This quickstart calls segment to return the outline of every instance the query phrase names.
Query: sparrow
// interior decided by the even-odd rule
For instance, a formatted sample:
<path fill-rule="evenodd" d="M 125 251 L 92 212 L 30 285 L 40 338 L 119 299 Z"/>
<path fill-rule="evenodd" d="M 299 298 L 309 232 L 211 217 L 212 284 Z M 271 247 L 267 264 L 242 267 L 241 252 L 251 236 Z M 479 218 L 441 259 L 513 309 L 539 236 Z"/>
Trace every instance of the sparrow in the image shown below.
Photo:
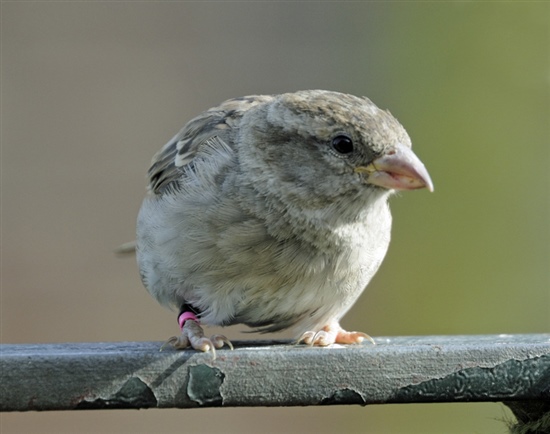
<path fill-rule="evenodd" d="M 278 95 L 253 95 L 228 100 L 190 120 L 153 158 L 148 174 L 148 191 L 138 215 L 136 250 L 141 279 L 148 292 L 161 304 L 177 312 L 181 334 L 168 340 L 174 347 L 210 351 L 232 344 L 224 335 L 206 337 L 201 326 L 244 324 L 260 332 L 273 332 L 292 329 L 298 341 L 311 345 L 353 344 L 372 339 L 366 333 L 343 330 L 339 321 L 356 301 L 380 266 L 389 246 L 392 219 L 387 199 L 397 190 L 434 189 L 426 167 L 411 150 L 411 141 L 403 126 L 387 111 L 380 109 L 367 98 L 323 90 L 306 90 Z"/>

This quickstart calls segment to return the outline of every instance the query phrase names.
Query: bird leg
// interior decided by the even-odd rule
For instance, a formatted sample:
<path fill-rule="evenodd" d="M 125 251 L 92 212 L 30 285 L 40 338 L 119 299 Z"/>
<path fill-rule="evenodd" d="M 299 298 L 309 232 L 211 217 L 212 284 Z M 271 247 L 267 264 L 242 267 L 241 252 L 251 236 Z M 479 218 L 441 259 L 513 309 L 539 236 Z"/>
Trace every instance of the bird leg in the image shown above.
<path fill-rule="evenodd" d="M 166 343 L 171 345 L 177 349 L 182 349 L 190 347 L 198 351 L 207 352 L 212 352 L 214 360 L 216 357 L 216 353 L 215 349 L 221 349 L 226 343 L 233 351 L 233 346 L 227 337 L 220 335 L 214 335 L 210 338 L 205 337 L 204 332 L 197 317 L 192 312 L 186 311 L 180 314 L 178 318 L 178 322 L 180 325 L 181 332 L 180 336 L 171 337 Z"/>
<path fill-rule="evenodd" d="M 304 343 L 311 346 L 327 346 L 335 343 L 342 344 L 359 344 L 365 339 L 369 340 L 372 344 L 376 344 L 372 337 L 362 332 L 351 331 L 351 332 L 342 329 L 338 322 L 332 322 L 318 331 L 305 331 L 298 340 L 298 343 Z"/>

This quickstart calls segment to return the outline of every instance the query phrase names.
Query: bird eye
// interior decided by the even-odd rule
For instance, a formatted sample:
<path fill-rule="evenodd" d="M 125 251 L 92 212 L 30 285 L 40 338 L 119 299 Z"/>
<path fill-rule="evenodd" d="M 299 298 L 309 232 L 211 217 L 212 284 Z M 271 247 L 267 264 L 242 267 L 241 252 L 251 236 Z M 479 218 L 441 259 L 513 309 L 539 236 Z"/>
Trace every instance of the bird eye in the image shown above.
<path fill-rule="evenodd" d="M 354 147 L 351 138 L 345 135 L 338 135 L 332 139 L 332 146 L 338 153 L 343 154 L 348 154 L 354 151 Z"/>

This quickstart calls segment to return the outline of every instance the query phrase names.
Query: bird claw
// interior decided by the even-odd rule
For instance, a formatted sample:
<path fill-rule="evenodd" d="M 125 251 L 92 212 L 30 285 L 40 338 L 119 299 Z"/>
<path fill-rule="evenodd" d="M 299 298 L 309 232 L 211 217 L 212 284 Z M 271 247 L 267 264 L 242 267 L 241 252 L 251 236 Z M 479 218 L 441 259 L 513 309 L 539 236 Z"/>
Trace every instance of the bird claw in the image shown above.
<path fill-rule="evenodd" d="M 298 344 L 303 343 L 310 346 L 313 346 L 316 333 L 317 332 L 311 331 L 305 331 L 296 342 Z"/>
<path fill-rule="evenodd" d="M 351 332 L 344 330 L 338 325 L 337 326 L 329 325 L 318 331 L 307 331 L 302 334 L 296 343 L 303 343 L 310 346 L 327 346 L 335 343 L 342 344 L 358 344 L 362 342 L 366 339 L 370 341 L 375 346 L 375 341 L 367 333 L 353 331 Z"/>
<path fill-rule="evenodd" d="M 160 351 L 162 351 L 165 347 L 169 345 L 176 349 L 183 349 L 189 347 L 189 339 L 183 334 L 179 336 L 173 336 L 171 337 L 161 346 Z"/>
<path fill-rule="evenodd" d="M 190 347 L 198 351 L 205 352 L 211 352 L 214 360 L 216 359 L 216 348 L 220 349 L 226 344 L 231 350 L 235 349 L 228 338 L 222 335 L 214 335 L 210 338 L 205 337 L 203 330 L 196 320 L 187 320 L 184 324 L 181 330 L 181 335 L 171 337 L 162 345 L 161 350 L 167 345 L 171 345 L 176 349 L 184 349 Z"/>
<path fill-rule="evenodd" d="M 226 336 L 222 335 L 215 335 L 211 336 L 210 340 L 215 348 L 220 349 L 225 345 L 226 345 L 231 349 L 229 350 L 234 350 L 234 348 L 231 342 Z"/>

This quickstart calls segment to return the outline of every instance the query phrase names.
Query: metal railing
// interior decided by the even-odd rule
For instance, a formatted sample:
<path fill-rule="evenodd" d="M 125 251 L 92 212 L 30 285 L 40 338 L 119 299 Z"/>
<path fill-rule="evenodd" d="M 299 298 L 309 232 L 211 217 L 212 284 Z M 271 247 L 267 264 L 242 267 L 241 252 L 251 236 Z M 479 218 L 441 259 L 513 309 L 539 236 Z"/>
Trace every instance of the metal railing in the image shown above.
<path fill-rule="evenodd" d="M 237 406 L 294 406 L 317 405 L 501 401 L 508 405 L 519 420 L 528 423 L 550 415 L 550 334 L 529 335 L 499 335 L 384 337 L 374 338 L 378 345 L 332 346 L 323 348 L 295 345 L 287 341 L 236 341 L 234 350 L 218 349 L 216 359 L 209 353 L 199 353 L 191 350 L 179 351 L 169 348 L 159 351 L 161 342 L 31 344 L 6 344 L 0 346 L 0 411 L 107 409 L 224 407 Z"/>

